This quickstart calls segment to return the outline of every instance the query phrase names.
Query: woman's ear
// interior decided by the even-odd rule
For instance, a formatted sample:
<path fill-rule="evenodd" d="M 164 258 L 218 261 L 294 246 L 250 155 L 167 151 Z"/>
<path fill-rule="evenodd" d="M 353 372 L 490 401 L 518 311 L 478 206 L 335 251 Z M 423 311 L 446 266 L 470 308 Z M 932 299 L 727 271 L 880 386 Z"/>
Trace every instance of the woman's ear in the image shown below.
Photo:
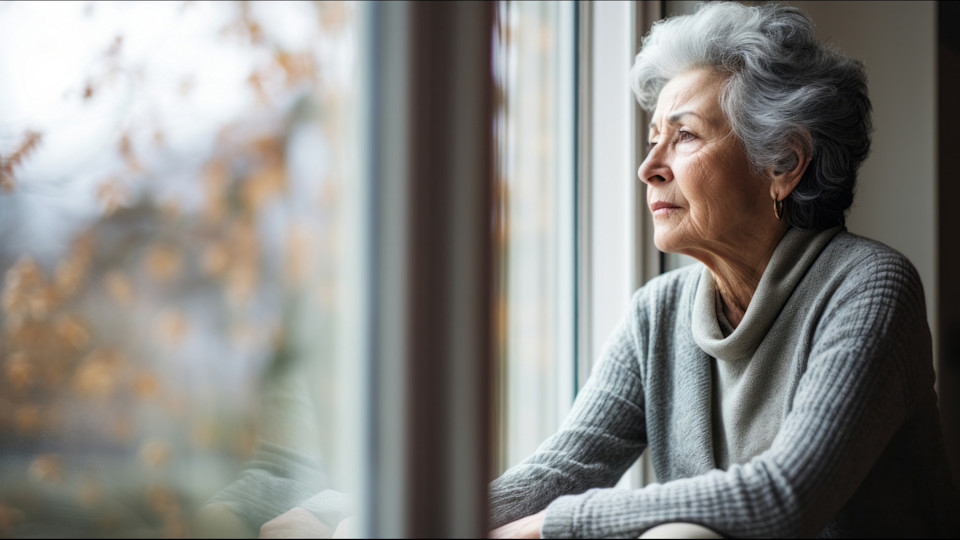
<path fill-rule="evenodd" d="M 789 142 L 792 158 L 787 160 L 779 167 L 770 169 L 768 173 L 771 183 L 771 197 L 777 200 L 783 200 L 795 189 L 805 173 L 812 159 L 812 140 L 808 132 L 804 131 Z"/>

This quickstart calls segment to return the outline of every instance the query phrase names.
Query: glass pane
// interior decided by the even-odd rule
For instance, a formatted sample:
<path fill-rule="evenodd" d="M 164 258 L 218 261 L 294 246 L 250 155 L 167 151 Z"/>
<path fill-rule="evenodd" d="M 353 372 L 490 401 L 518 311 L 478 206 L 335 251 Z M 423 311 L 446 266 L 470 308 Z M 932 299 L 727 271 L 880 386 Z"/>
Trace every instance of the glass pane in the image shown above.
<path fill-rule="evenodd" d="M 572 400 L 574 333 L 574 227 L 573 223 L 575 94 L 574 35 L 574 5 L 569 2 L 502 2 L 498 4 L 498 35 L 495 59 L 500 101 L 497 116 L 498 182 L 498 329 L 500 450 L 495 472 L 499 473 L 529 455 L 546 437 L 555 432 Z"/>
<path fill-rule="evenodd" d="M 162 537 L 255 535 L 265 521 L 300 504 L 332 531 L 356 504 L 348 495 L 356 485 L 358 376 L 343 352 L 359 331 L 345 314 L 357 289 L 347 281 L 358 244 L 346 222 L 356 196 L 355 147 L 357 79 L 356 44 L 362 32 L 353 2 L 9 2 L 0 4 L 0 271 L 3 276 L 0 352 L 0 536 Z"/>

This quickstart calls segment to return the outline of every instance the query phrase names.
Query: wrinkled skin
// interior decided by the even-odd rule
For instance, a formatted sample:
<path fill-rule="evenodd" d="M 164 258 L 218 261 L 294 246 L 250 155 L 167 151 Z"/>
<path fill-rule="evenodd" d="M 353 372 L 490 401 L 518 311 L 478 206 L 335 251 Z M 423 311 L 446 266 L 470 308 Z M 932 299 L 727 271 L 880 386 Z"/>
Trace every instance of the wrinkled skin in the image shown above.
<path fill-rule="evenodd" d="M 689 255 L 705 263 L 714 274 L 730 321 L 735 325 L 741 320 L 770 256 L 787 228 L 786 222 L 777 219 L 773 210 L 773 199 L 782 200 L 794 189 L 809 162 L 799 145 L 793 150 L 799 153 L 795 170 L 781 172 L 753 170 L 743 147 L 722 111 L 719 99 L 725 75 L 706 68 L 697 68 L 685 72 L 670 80 L 661 91 L 650 128 L 651 149 L 638 171 L 639 178 L 648 184 L 648 203 L 653 214 L 655 229 L 654 240 L 659 250 Z M 657 208 L 665 202 L 669 207 Z"/>

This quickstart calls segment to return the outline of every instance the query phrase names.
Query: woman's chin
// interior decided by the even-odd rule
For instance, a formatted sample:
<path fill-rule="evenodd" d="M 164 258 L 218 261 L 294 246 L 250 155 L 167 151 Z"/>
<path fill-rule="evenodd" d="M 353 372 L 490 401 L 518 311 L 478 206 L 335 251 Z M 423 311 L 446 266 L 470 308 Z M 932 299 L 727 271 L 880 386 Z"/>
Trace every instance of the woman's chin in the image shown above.
<path fill-rule="evenodd" d="M 654 238 L 654 243 L 658 250 L 667 253 L 677 253 L 677 244 L 676 239 L 670 231 L 663 231 L 655 229 Z"/>

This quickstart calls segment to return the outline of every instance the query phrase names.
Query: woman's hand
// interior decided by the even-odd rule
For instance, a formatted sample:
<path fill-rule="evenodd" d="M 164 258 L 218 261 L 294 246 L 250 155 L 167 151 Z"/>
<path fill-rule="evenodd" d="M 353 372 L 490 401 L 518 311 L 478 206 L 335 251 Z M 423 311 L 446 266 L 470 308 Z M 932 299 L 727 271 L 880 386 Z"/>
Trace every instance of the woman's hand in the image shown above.
<path fill-rule="evenodd" d="M 521 519 L 502 526 L 490 532 L 489 538 L 499 539 L 516 538 L 541 538 L 540 533 L 544 519 L 545 514 L 545 510 L 535 514 Z"/>

